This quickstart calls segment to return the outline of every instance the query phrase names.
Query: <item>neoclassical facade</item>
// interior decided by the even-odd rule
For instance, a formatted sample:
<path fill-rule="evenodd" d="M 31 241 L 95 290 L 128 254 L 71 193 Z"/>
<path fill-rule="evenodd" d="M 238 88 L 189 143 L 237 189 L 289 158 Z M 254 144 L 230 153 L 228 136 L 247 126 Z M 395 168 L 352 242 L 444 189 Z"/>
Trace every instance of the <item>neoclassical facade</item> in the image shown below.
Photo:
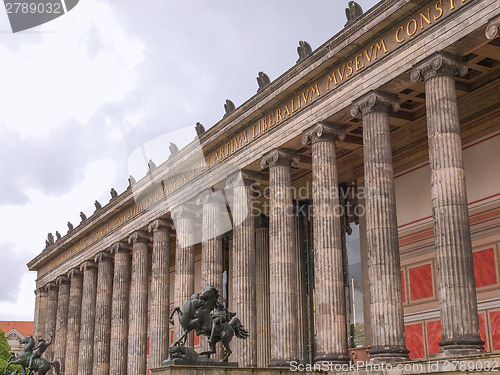
<path fill-rule="evenodd" d="M 53 243 L 27 265 L 37 276 L 34 336 L 54 336 L 54 343 L 45 356 L 60 360 L 65 375 L 143 375 L 166 359 L 172 338 L 181 334 L 179 324 L 169 325 L 168 313 L 206 285 L 218 287 L 229 309 L 235 311 L 251 336 L 246 340 L 233 340 L 233 358 L 244 367 L 283 367 L 294 361 L 305 363 L 328 361 L 340 364 L 368 356 L 377 363 L 432 358 L 454 358 L 500 352 L 500 117 L 500 3 L 496 0 L 459 0 L 405 1 L 383 0 L 317 49 L 301 57 L 298 63 L 271 83 L 264 82 L 256 95 L 234 110 L 227 104 L 224 118 L 158 166 L 151 167 L 144 179 L 131 179 L 131 186 Z M 186 345 L 203 350 L 206 338 L 189 336 Z"/>

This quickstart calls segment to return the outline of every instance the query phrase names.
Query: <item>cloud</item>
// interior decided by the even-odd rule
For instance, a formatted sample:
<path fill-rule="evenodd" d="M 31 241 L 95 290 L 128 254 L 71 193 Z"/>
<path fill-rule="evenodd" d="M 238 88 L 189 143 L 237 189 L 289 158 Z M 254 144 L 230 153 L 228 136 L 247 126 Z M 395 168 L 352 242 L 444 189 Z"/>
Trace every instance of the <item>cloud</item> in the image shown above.
<path fill-rule="evenodd" d="M 26 272 L 25 269 L 25 264 L 28 260 L 26 256 L 22 256 L 20 251 L 16 251 L 15 244 L 8 242 L 0 242 L 0 285 L 2 286 L 0 289 L 0 302 L 13 302 L 19 297 L 20 285 L 21 281 Z"/>

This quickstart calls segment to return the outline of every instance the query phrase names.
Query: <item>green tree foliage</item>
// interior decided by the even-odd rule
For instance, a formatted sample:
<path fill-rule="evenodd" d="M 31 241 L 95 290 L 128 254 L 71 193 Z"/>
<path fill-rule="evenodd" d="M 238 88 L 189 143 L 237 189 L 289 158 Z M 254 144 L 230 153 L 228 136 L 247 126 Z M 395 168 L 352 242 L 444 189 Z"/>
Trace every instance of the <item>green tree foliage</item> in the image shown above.
<path fill-rule="evenodd" d="M 7 363 L 11 356 L 11 348 L 7 341 L 6 336 L 5 338 L 5 333 L 0 328 L 0 373 L 3 373 L 4 370 L 7 364 Z M 22 370 L 20 366 L 10 366 L 8 371 L 9 375 L 12 371 L 18 370 L 20 371 Z"/>

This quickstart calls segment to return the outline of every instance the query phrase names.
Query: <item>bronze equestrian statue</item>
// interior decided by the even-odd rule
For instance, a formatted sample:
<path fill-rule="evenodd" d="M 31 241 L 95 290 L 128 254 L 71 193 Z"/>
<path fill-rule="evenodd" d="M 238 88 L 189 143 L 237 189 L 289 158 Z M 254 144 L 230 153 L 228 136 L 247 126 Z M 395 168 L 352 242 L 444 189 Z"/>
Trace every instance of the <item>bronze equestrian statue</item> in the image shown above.
<path fill-rule="evenodd" d="M 45 375 L 53 366 L 57 375 L 61 375 L 60 370 L 60 365 L 58 361 L 54 361 L 50 362 L 40 357 L 51 344 L 52 342 L 52 337 L 47 341 L 39 337 L 39 343 L 35 348 L 35 341 L 33 336 L 28 336 L 20 340 L 19 339 L 20 344 L 25 344 L 18 356 L 16 358 L 14 355 L 10 358 L 4 371 L 4 374 L 7 374 L 8 367 L 11 365 L 21 365 L 23 370 L 22 374 L 26 375 L 26 369 L 28 369 L 30 374 L 35 372 L 39 375 Z"/>
<path fill-rule="evenodd" d="M 202 335 L 208 337 L 210 350 L 199 354 L 210 358 L 210 355 L 216 353 L 216 344 L 221 341 L 225 350 L 225 355 L 221 362 L 227 362 L 229 357 L 232 352 L 230 348 L 230 343 L 234 335 L 241 339 L 245 339 L 250 335 L 243 327 L 239 319 L 235 317 L 236 313 L 227 310 L 220 299 L 218 290 L 212 286 L 206 286 L 200 294 L 193 294 L 189 300 L 184 303 L 183 312 L 179 307 L 175 307 L 169 317 L 170 324 L 174 325 L 173 316 L 176 312 L 178 313 L 179 321 L 184 330 L 183 334 L 172 344 L 171 349 L 185 345 L 187 335 L 194 330 L 198 336 Z"/>

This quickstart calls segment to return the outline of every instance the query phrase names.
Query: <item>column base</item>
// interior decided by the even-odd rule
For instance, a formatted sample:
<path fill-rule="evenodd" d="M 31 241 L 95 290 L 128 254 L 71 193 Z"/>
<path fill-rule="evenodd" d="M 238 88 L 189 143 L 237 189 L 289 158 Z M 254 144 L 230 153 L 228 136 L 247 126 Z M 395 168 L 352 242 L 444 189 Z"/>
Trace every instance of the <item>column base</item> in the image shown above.
<path fill-rule="evenodd" d="M 322 354 L 315 357 L 314 357 L 313 361 L 314 363 L 319 362 L 327 362 L 335 364 L 344 364 L 349 362 L 349 358 L 347 355 L 343 354 L 335 354 L 331 353 L 333 354 Z"/>
<path fill-rule="evenodd" d="M 370 357 L 372 362 L 379 363 L 386 362 L 384 363 L 391 362 L 401 362 L 409 360 L 409 350 L 402 346 L 375 346 L 369 351 Z"/>
<path fill-rule="evenodd" d="M 295 362 L 296 364 L 300 364 L 301 362 L 302 361 L 294 360 L 273 360 L 269 363 L 268 367 L 272 368 L 276 367 L 280 368 L 287 367 L 285 368 L 290 368 L 290 366 L 291 362 Z"/>
<path fill-rule="evenodd" d="M 484 346 L 485 342 L 479 338 L 475 337 L 471 338 L 464 337 L 460 338 L 443 340 L 439 344 L 441 347 L 441 351 L 435 357 L 442 358 L 475 355 L 484 353 Z"/>

